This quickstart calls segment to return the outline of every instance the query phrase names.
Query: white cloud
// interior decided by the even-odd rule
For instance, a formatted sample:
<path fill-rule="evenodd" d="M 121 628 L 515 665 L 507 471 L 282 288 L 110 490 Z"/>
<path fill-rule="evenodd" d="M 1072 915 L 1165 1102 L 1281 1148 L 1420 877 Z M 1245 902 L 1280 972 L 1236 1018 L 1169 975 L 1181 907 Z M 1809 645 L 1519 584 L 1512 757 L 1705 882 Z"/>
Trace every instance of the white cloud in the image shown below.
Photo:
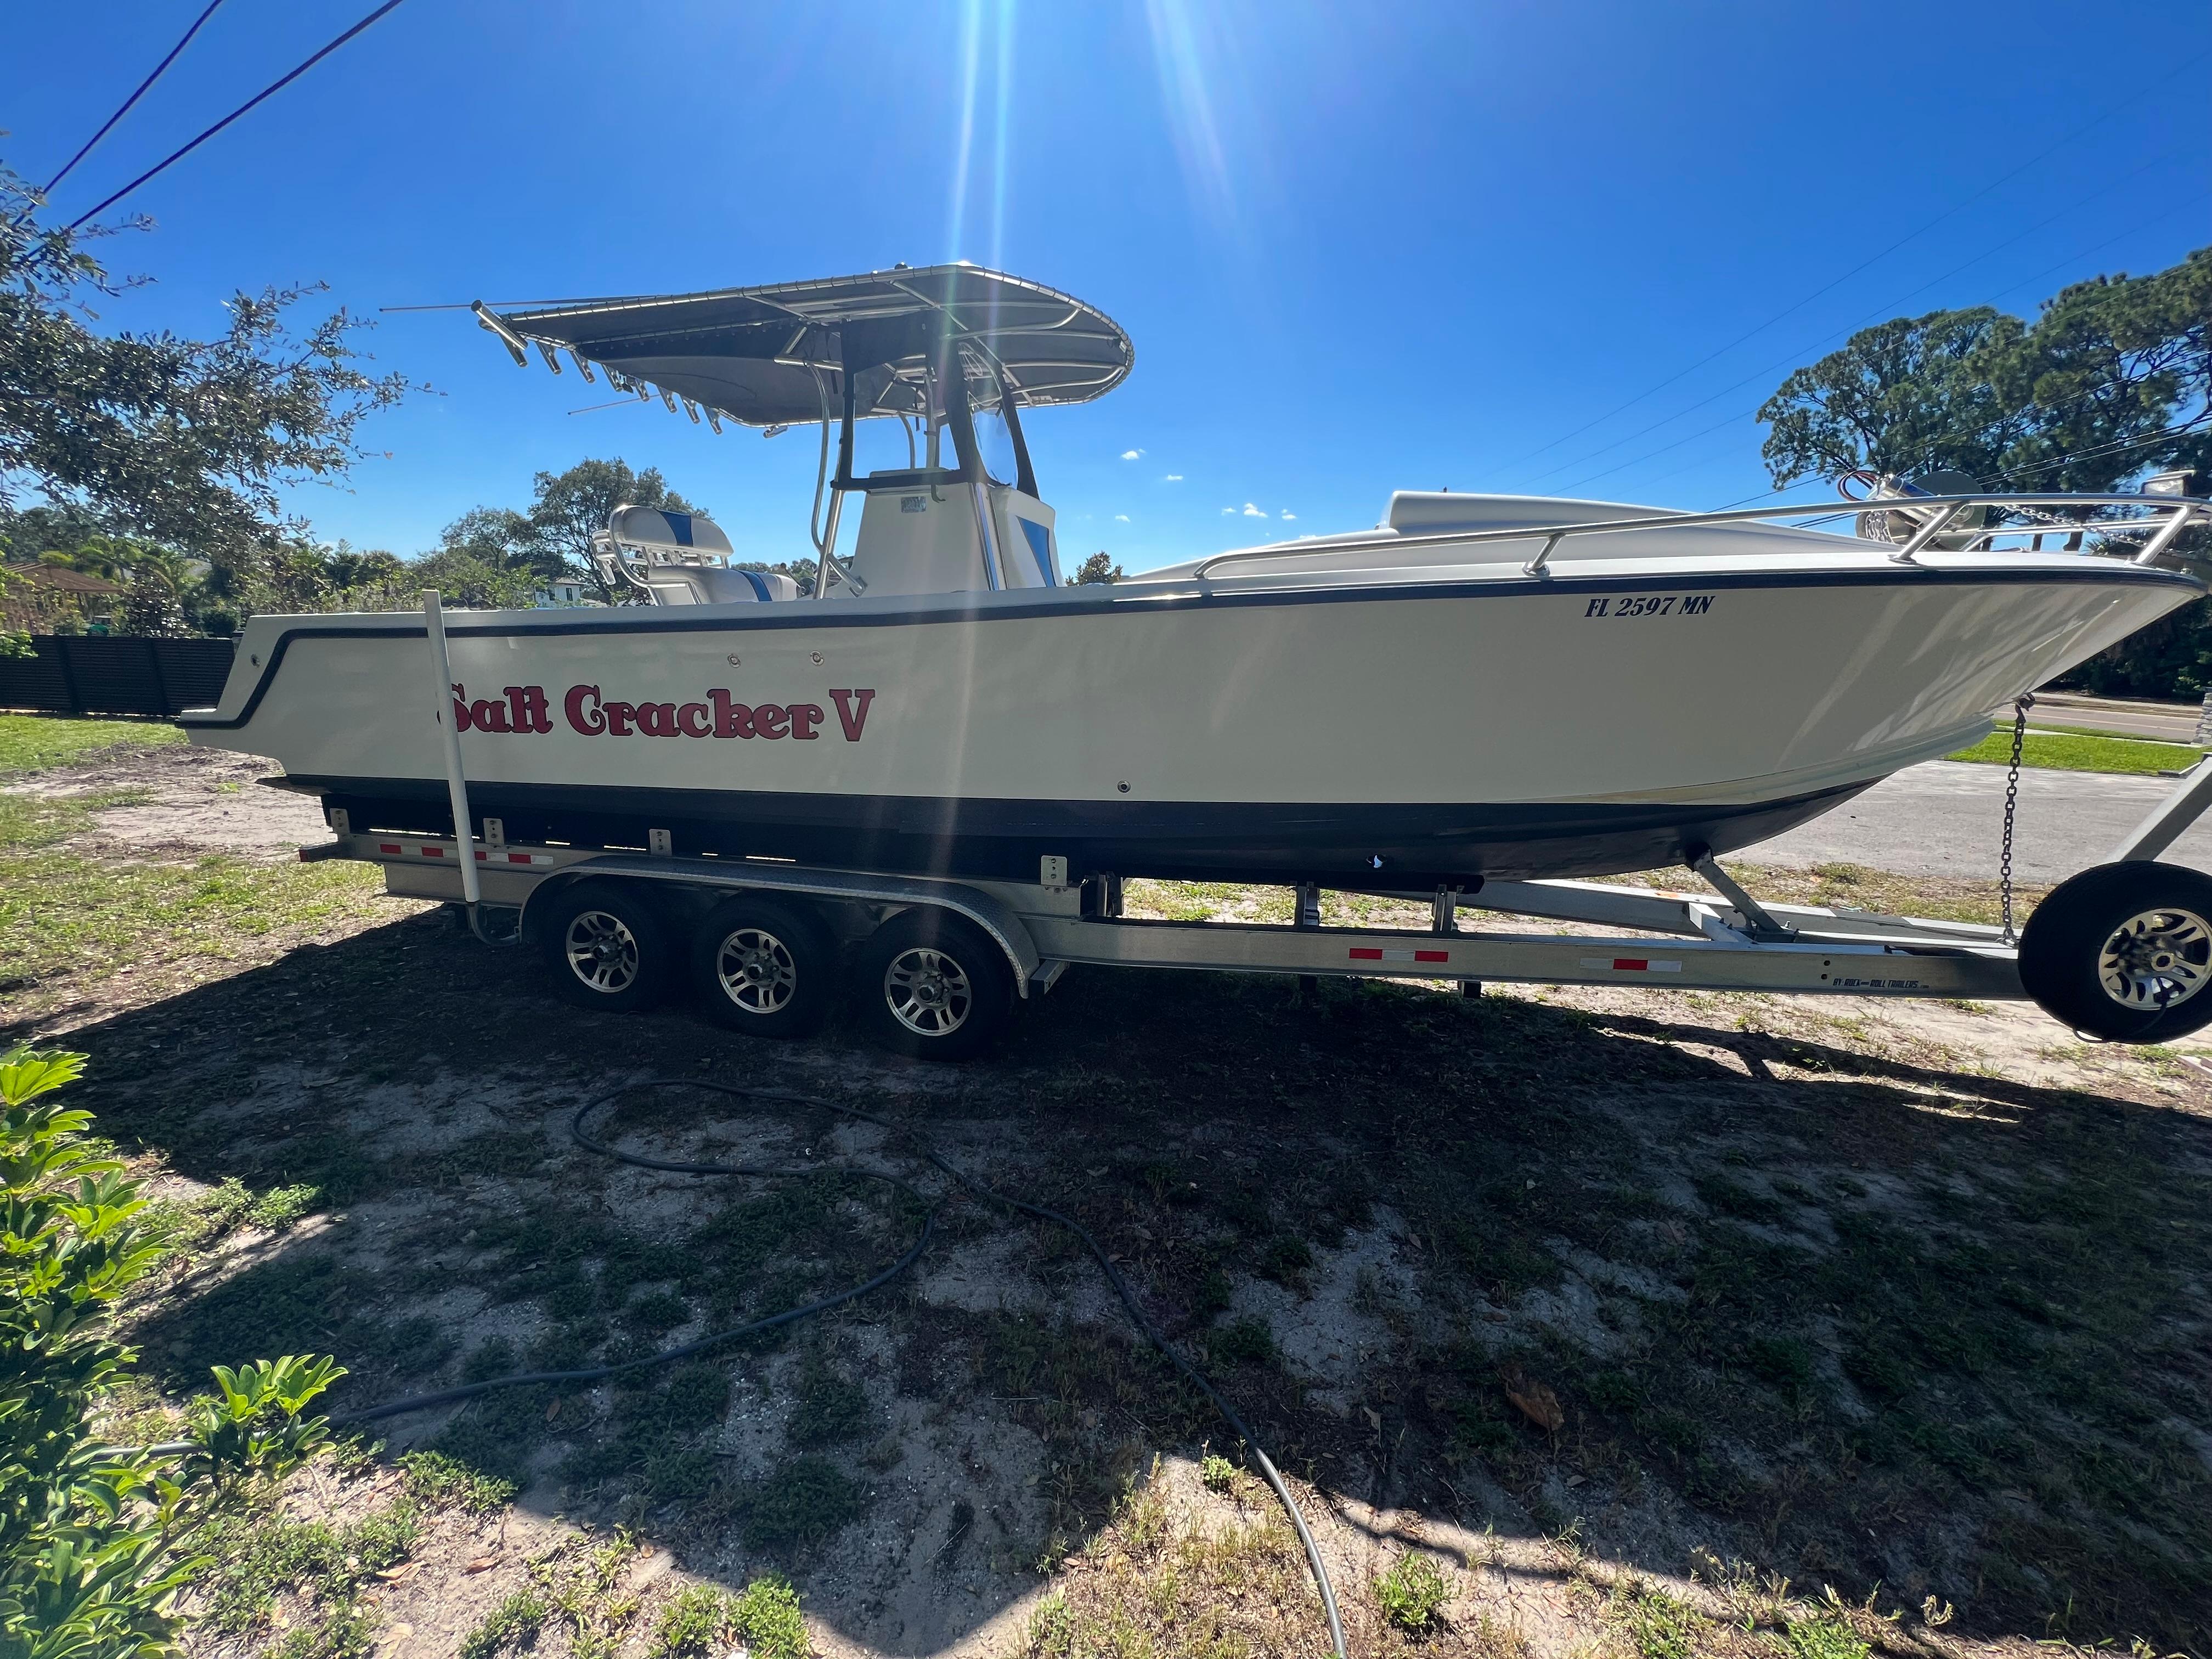
<path fill-rule="evenodd" d="M 1122 453 L 1121 459 L 1131 461 L 1140 459 L 1145 451 L 1139 448 L 1132 448 Z"/>
<path fill-rule="evenodd" d="M 1288 521 L 1296 520 L 1297 515 L 1293 513 L 1285 511 L 1279 515 L 1284 520 Z"/>
<path fill-rule="evenodd" d="M 1266 518 L 1269 515 L 1252 503 L 1247 502 L 1243 509 L 1243 516 L 1255 518 Z"/>
<path fill-rule="evenodd" d="M 1126 523 L 1130 522 L 1129 516 L 1126 514 L 1115 514 L 1115 522 Z"/>
<path fill-rule="evenodd" d="M 1176 474 L 1165 475 L 1164 482 L 1179 482 L 1183 481 L 1184 475 Z"/>
<path fill-rule="evenodd" d="M 1223 516 L 1235 515 L 1237 509 L 1233 507 L 1225 507 L 1220 510 Z"/>

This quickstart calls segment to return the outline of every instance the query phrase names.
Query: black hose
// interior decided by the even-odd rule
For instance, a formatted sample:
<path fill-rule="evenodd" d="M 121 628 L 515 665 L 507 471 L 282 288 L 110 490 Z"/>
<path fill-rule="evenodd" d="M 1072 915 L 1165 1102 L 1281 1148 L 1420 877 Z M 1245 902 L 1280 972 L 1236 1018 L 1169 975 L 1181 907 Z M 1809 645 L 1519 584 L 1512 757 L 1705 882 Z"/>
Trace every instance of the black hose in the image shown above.
<path fill-rule="evenodd" d="M 982 1200 L 1069 1230 L 1086 1246 L 1141 1334 L 1201 1394 L 1235 1432 L 1293 1523 L 1322 1601 L 1336 1659 L 1345 1659 L 1346 1650 L 1334 1588 L 1316 1541 L 1286 1483 L 1244 1419 L 1147 1316 L 1135 1291 L 1102 1246 L 1081 1223 L 1059 1211 L 1004 1194 L 958 1169 L 927 1142 L 920 1142 L 921 1153 L 932 1166 Z M 908 1270 L 931 1242 L 942 1206 L 897 1176 L 876 1170 L 837 1166 L 841 1173 L 884 1183 L 928 1206 L 920 1235 L 896 1261 L 862 1284 L 729 1330 L 716 1333 L 642 1358 L 595 1368 L 514 1374 L 395 1401 L 329 1419 L 332 1427 L 344 1427 L 417 1412 L 503 1389 L 553 1383 L 589 1382 L 688 1358 L 712 1347 L 799 1321 L 859 1298 Z M 826 1166 L 792 1168 L 659 1158 L 621 1150 L 586 1132 L 588 1116 L 624 1094 L 650 1089 L 696 1089 L 730 1097 L 824 1109 L 896 1132 L 902 1126 L 881 1116 L 827 1099 L 703 1080 L 643 1079 L 579 1106 L 570 1121 L 571 1137 L 582 1148 L 627 1164 L 657 1171 L 790 1179 L 819 1174 Z"/>

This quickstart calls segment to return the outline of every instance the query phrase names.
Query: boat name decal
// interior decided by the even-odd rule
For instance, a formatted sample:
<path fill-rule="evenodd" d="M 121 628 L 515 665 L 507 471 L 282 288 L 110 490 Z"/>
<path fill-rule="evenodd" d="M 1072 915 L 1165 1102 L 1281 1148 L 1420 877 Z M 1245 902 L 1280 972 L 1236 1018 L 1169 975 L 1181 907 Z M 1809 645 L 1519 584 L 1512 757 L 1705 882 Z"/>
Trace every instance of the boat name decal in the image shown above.
<path fill-rule="evenodd" d="M 569 687 L 561 702 L 568 727 L 581 735 L 817 740 L 829 712 L 814 702 L 744 704 L 721 688 L 708 689 L 702 702 L 635 703 L 605 698 L 596 684 Z M 469 698 L 462 684 L 452 686 L 455 729 L 514 734 L 543 734 L 554 731 L 548 694 L 541 686 L 506 686 L 498 698 Z M 860 742 L 876 692 L 872 688 L 830 690 L 840 732 L 848 743 Z"/>

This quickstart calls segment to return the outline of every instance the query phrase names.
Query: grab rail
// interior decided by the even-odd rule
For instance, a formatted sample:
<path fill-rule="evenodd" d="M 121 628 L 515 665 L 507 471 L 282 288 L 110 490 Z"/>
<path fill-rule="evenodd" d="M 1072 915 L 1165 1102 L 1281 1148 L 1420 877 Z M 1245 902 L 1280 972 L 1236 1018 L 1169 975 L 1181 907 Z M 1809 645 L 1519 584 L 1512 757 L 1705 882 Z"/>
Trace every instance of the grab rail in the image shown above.
<path fill-rule="evenodd" d="M 1545 546 L 1522 569 L 1529 575 L 1543 575 L 1553 551 L 1564 538 L 1662 528 L 1686 528 L 1783 518 L 1832 517 L 1867 512 L 1938 509 L 1890 557 L 1906 565 L 1966 509 L 1982 506 L 2013 509 L 2127 506 L 2158 509 L 2166 518 L 2065 520 L 2036 525 L 1978 527 L 1972 535 L 1978 542 L 2014 535 L 2152 532 L 2150 541 L 2132 562 L 2151 564 L 2194 519 L 2212 522 L 2212 499 L 2160 495 L 2079 494 L 1921 495 L 1850 503 L 1836 510 L 1817 504 L 1731 509 L 1700 514 L 1675 513 L 1565 525 L 1536 525 L 1413 535 L 1364 536 L 1319 546 L 1295 544 L 1228 552 L 1202 560 L 1193 569 L 1192 580 L 1201 580 L 1224 564 L 1264 560 L 1298 560 L 1397 549 L 1542 539 Z"/>

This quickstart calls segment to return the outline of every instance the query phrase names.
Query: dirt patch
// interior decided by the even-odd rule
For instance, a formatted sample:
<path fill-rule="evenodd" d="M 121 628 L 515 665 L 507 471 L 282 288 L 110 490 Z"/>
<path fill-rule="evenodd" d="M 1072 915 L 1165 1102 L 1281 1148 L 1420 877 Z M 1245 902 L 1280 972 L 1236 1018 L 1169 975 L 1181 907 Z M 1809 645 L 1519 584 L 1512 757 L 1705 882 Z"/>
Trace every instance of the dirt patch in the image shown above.
<path fill-rule="evenodd" d="M 62 843 L 68 851 L 112 858 L 184 858 L 215 853 L 260 861 L 290 860 L 300 847 L 330 840 L 319 801 L 290 791 L 264 787 L 264 781 L 282 775 L 274 761 L 222 750 L 173 745 L 153 749 L 127 748 L 102 754 L 88 763 L 51 768 L 9 785 L 5 793 L 63 800 L 128 791 L 140 797 L 130 804 L 97 808 L 90 828 Z"/>

